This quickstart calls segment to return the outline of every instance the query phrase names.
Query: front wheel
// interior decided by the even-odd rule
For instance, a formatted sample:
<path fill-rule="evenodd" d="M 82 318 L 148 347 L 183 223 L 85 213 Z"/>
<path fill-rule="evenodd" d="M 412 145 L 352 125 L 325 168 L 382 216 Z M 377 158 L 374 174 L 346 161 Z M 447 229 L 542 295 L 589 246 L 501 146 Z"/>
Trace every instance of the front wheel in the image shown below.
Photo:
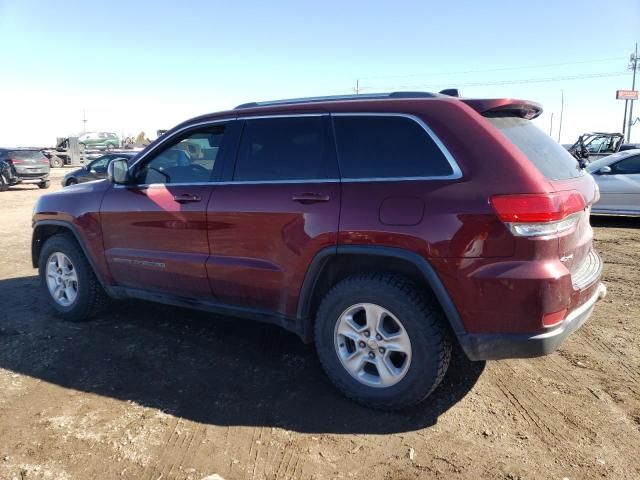
<path fill-rule="evenodd" d="M 4 192 L 8 190 L 9 186 L 9 182 L 6 180 L 2 174 L 0 174 L 0 192 Z"/>
<path fill-rule="evenodd" d="M 107 144 L 106 147 L 107 150 L 110 151 L 111 151 L 115 148 L 113 144 Z"/>
<path fill-rule="evenodd" d="M 50 186 L 50 180 L 46 180 L 38 184 L 38 187 L 41 189 L 48 189 Z"/>
<path fill-rule="evenodd" d="M 58 315 L 68 320 L 75 321 L 85 320 L 100 312 L 107 302 L 107 297 L 84 254 L 76 241 L 69 234 L 51 236 L 42 247 L 39 258 L 39 274 L 43 291 L 50 304 Z"/>
<path fill-rule="evenodd" d="M 324 370 L 333 382 L 345 395 L 366 406 L 386 410 L 398 410 L 417 404 L 430 395 L 444 377 L 451 357 L 451 341 L 445 325 L 446 320 L 437 304 L 424 296 L 413 284 L 403 277 L 384 274 L 364 274 L 350 277 L 337 284 L 324 298 L 318 311 L 315 327 L 315 339 L 316 349 Z"/>

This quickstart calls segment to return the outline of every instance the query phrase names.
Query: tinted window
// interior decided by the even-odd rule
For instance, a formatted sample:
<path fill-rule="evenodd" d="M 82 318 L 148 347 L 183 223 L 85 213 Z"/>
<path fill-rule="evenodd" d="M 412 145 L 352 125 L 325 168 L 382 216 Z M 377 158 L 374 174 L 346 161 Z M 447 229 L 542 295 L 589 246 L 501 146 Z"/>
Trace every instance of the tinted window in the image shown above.
<path fill-rule="evenodd" d="M 210 181 L 224 133 L 224 126 L 216 126 L 203 131 L 195 132 L 163 149 L 160 153 L 156 154 L 140 168 L 136 176 L 138 184 L 165 183 L 190 183 Z"/>
<path fill-rule="evenodd" d="M 94 161 L 90 164 L 90 170 L 101 171 L 107 170 L 106 169 L 109 162 L 113 158 L 111 155 L 107 155 L 99 158 Z"/>
<path fill-rule="evenodd" d="M 298 117 L 249 120 L 245 123 L 233 179 L 239 181 L 268 181 L 325 179 L 330 177 L 324 158 L 325 137 L 322 116 Z"/>
<path fill-rule="evenodd" d="M 412 119 L 399 116 L 334 116 L 334 125 L 342 178 L 388 178 L 444 176 L 451 175 L 453 171 L 451 166 L 440 149 L 422 127 Z"/>
<path fill-rule="evenodd" d="M 494 117 L 486 119 L 502 132 L 540 171 L 545 177 L 551 180 L 557 180 L 578 177 L 582 172 L 576 159 L 564 148 L 545 133 L 539 129 L 528 120 L 517 117 Z"/>
<path fill-rule="evenodd" d="M 640 154 L 620 161 L 611 166 L 613 174 L 640 174 Z"/>

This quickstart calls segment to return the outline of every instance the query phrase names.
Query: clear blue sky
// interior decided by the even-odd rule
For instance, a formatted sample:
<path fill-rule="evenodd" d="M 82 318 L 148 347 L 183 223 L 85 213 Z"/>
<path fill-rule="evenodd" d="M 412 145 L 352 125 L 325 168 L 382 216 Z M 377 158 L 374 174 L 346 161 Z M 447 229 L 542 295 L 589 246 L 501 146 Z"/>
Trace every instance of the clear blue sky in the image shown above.
<path fill-rule="evenodd" d="M 89 120 L 88 129 L 126 133 L 170 127 L 188 117 L 233 106 L 250 100 L 351 93 L 357 78 L 365 91 L 414 89 L 433 90 L 460 85 L 465 96 L 522 97 L 542 102 L 546 111 L 538 124 L 549 132 L 550 112 L 554 112 L 554 137 L 557 133 L 561 88 L 566 96 L 562 141 L 570 141 L 578 132 L 592 129 L 621 130 L 623 102 L 614 100 L 615 89 L 631 87 L 631 73 L 625 70 L 635 42 L 640 40 L 640 0 L 496 1 L 290 1 L 273 2 L 161 1 L 68 1 L 0 0 L 0 111 L 0 144 L 51 144 L 56 137 L 80 131 L 83 108 Z M 594 74 L 620 74 L 597 78 L 526 83 L 490 84 Z M 640 124 L 635 127 L 635 139 L 640 142 Z"/>

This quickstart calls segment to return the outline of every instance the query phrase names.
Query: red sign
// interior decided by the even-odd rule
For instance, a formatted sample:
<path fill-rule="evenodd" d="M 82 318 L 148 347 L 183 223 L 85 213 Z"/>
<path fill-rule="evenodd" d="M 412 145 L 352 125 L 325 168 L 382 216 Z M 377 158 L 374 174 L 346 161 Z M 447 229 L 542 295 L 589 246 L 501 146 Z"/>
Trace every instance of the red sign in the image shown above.
<path fill-rule="evenodd" d="M 638 91 L 630 90 L 617 90 L 616 93 L 616 99 L 627 100 L 638 100 Z"/>

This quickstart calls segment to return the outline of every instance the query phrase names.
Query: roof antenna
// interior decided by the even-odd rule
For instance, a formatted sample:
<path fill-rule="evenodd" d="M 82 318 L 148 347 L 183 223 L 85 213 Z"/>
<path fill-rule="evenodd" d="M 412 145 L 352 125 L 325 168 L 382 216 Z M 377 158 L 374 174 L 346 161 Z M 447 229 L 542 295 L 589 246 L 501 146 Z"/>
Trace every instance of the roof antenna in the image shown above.
<path fill-rule="evenodd" d="M 456 88 L 448 88 L 450 89 L 445 89 L 440 91 L 439 93 L 445 95 L 455 97 L 460 97 L 460 94 L 458 89 Z"/>

